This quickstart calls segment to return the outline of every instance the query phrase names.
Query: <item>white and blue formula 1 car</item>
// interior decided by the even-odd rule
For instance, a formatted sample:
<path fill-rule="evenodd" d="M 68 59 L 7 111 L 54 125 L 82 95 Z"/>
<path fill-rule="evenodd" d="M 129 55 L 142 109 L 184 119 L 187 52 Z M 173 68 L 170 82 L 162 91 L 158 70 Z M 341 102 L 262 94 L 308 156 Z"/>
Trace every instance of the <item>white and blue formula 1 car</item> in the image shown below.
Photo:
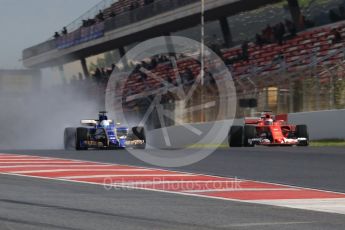
<path fill-rule="evenodd" d="M 99 112 L 99 116 L 98 120 L 81 120 L 81 124 L 85 127 L 80 127 L 72 128 L 74 127 L 65 128 L 64 135 L 64 148 L 67 150 L 75 149 L 77 150 L 100 149 L 119 149 L 124 148 L 131 147 L 139 149 L 145 149 L 146 143 L 145 131 L 143 127 L 135 127 L 131 128 L 118 126 L 120 124 L 115 124 L 113 120 L 109 120 L 107 116 L 105 111 Z"/>

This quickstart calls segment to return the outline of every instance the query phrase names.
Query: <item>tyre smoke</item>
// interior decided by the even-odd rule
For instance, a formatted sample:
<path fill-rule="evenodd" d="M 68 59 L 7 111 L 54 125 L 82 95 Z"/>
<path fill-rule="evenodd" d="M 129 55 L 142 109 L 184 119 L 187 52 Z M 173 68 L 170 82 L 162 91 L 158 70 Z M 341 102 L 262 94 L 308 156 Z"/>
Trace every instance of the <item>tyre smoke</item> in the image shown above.
<path fill-rule="evenodd" d="M 34 92 L 20 94 L 1 93 L 0 100 L 0 106 L 1 110 L 0 115 L 1 126 L 0 130 L 0 149 L 6 150 L 11 149 L 63 149 L 63 133 L 65 128 L 79 126 L 81 119 L 96 119 L 98 111 L 104 109 L 104 91 L 101 86 L 86 79 L 66 85 L 57 85 Z"/>

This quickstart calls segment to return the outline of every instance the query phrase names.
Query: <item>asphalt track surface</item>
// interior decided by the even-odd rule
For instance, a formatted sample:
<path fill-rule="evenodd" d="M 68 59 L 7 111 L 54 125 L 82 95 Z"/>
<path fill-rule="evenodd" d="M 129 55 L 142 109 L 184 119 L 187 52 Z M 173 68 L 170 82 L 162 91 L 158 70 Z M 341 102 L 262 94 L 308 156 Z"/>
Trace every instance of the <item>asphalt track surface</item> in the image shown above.
<path fill-rule="evenodd" d="M 344 215 L 246 203 L 176 195 L 150 191 L 114 189 L 107 191 L 101 186 L 6 175 L 0 175 L 0 229 L 141 229 L 345 229 L 345 220 Z M 334 191 L 345 192 L 345 148 L 256 148 L 220 149 L 207 158 L 193 165 L 180 168 L 174 170 L 224 176 L 234 177 Z M 1 151 L 0 152 L 73 159 L 101 162 L 145 166 L 150 166 L 138 160 L 124 150 L 118 151 L 91 151 L 83 152 L 51 150 Z"/>

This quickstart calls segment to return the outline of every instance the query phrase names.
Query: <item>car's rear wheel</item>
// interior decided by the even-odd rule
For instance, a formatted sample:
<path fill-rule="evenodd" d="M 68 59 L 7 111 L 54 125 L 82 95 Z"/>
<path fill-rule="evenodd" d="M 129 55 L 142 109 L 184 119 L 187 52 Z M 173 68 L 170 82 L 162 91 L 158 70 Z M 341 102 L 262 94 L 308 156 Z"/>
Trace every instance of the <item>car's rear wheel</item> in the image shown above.
<path fill-rule="evenodd" d="M 82 146 L 82 141 L 88 140 L 87 139 L 88 133 L 88 129 L 86 128 L 77 128 L 76 131 L 76 138 L 75 136 L 76 143 L 75 141 L 76 150 L 87 150 L 88 148 L 89 147 Z"/>
<path fill-rule="evenodd" d="M 143 141 L 143 143 L 142 144 L 134 145 L 133 148 L 138 149 L 145 149 L 146 147 L 146 136 L 144 127 L 134 127 L 132 128 L 133 138 L 137 140 Z"/>
<path fill-rule="evenodd" d="M 67 150 L 73 150 L 75 149 L 75 145 L 76 141 L 75 142 L 76 133 L 76 129 L 74 128 L 68 127 L 70 128 L 65 128 L 64 133 L 64 149 Z"/>
<path fill-rule="evenodd" d="M 306 138 L 306 140 L 305 141 L 301 141 L 298 145 L 299 146 L 308 146 L 309 144 L 309 136 L 308 129 L 306 125 L 297 125 L 296 128 L 296 134 L 297 138 Z"/>
<path fill-rule="evenodd" d="M 244 128 L 244 146 L 247 147 L 253 147 L 256 145 L 254 144 L 250 140 L 256 137 L 256 127 L 251 125 L 245 125 Z"/>
<path fill-rule="evenodd" d="M 230 131 L 228 137 L 228 142 L 230 147 L 242 147 L 243 143 L 243 126 L 232 126 L 230 129 Z"/>

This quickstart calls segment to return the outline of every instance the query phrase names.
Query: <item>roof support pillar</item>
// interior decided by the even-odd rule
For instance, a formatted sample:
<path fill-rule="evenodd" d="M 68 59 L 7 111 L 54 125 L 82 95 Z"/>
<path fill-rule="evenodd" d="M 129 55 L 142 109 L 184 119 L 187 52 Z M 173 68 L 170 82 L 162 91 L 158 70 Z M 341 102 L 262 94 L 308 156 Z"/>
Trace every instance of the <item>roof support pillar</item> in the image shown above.
<path fill-rule="evenodd" d="M 303 29 L 304 26 L 302 22 L 301 21 L 301 12 L 298 0 L 287 0 L 292 19 L 295 24 L 296 25 L 298 29 Z"/>

